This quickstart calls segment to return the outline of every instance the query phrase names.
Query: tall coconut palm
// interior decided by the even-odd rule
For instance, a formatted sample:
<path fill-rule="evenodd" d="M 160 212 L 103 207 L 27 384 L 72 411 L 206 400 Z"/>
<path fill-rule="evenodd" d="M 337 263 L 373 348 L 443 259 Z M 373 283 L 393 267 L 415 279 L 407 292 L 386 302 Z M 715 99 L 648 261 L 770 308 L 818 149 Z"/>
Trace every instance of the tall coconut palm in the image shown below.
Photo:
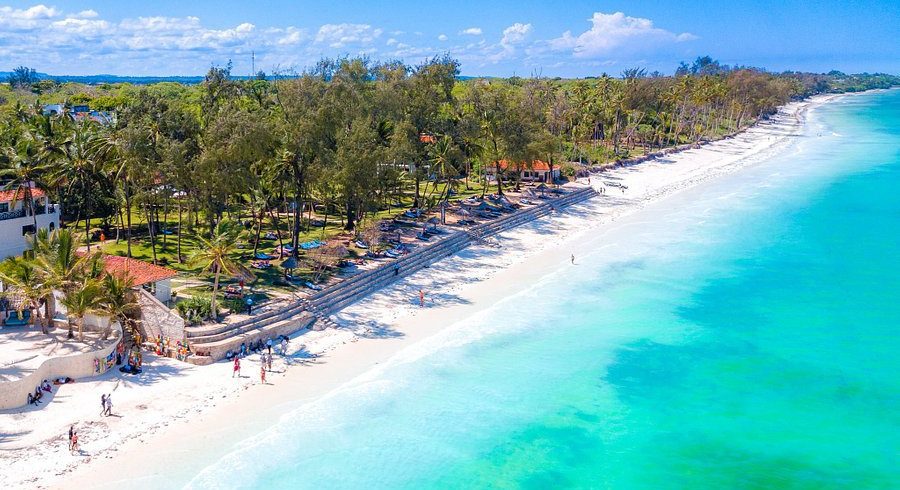
<path fill-rule="evenodd" d="M 14 207 L 16 203 L 21 198 L 25 212 L 32 216 L 34 229 L 37 230 L 36 207 L 33 192 L 35 186 L 41 186 L 50 168 L 47 162 L 41 156 L 41 148 L 35 140 L 28 138 L 21 138 L 13 145 L 3 148 L 5 168 L 0 169 L 0 178 L 6 182 L 3 188 L 14 191 L 12 203 Z"/>
<path fill-rule="evenodd" d="M 198 243 L 197 248 L 190 258 L 189 263 L 202 265 L 203 270 L 212 272 L 214 276 L 210 313 L 210 319 L 216 320 L 217 316 L 216 305 L 216 298 L 219 286 L 220 276 L 223 272 L 227 274 L 237 274 L 246 277 L 252 277 L 252 273 L 239 263 L 233 260 L 231 256 L 237 249 L 237 238 L 238 234 L 235 228 L 223 222 L 216 225 L 210 238 L 208 239 L 202 236 L 197 236 Z"/>
<path fill-rule="evenodd" d="M 66 194 L 79 196 L 80 204 L 76 218 L 76 224 L 79 219 L 84 219 L 85 238 L 88 252 L 91 248 L 90 229 L 90 215 L 96 208 L 96 202 L 102 197 L 96 195 L 98 185 L 104 178 L 104 159 L 95 157 L 96 125 L 93 121 L 87 121 L 74 125 L 70 138 L 62 145 L 60 150 L 61 154 L 60 163 L 50 174 L 51 180 L 57 184 Z"/>
<path fill-rule="evenodd" d="M 439 202 L 449 197 L 452 181 L 452 179 L 458 172 L 454 164 L 458 157 L 459 150 L 455 145 L 451 137 L 447 136 L 443 136 L 436 141 L 428 150 L 433 169 L 436 173 L 439 181 L 442 177 L 445 181 L 446 185 L 439 196 Z"/>
<path fill-rule="evenodd" d="M 33 242 L 33 249 L 35 253 L 35 260 L 38 268 L 44 276 L 49 287 L 62 292 L 66 292 L 80 280 L 88 257 L 78 255 L 77 250 L 77 243 L 71 231 L 67 229 L 58 229 L 51 233 L 47 238 L 42 240 L 40 234 Z"/>

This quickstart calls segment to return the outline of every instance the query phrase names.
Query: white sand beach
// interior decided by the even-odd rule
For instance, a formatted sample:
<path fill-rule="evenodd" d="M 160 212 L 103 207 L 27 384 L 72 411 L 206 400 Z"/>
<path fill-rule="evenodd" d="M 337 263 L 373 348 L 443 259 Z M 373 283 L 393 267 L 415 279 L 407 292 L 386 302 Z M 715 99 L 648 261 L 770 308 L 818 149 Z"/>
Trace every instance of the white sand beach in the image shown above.
<path fill-rule="evenodd" d="M 834 96 L 787 104 L 777 116 L 734 137 L 644 163 L 591 176 L 591 185 L 606 192 L 589 202 L 571 207 L 551 218 L 529 223 L 491 240 L 493 246 L 479 245 L 431 266 L 354 305 L 335 316 L 342 328 L 302 333 L 291 340 L 287 356 L 277 355 L 266 386 L 259 383 L 260 360 L 257 354 L 245 359 L 241 378 L 233 378 L 230 362 L 200 367 L 147 355 L 144 374 L 133 378 L 117 371 L 62 387 L 43 407 L 0 412 L 0 479 L 6 488 L 112 488 L 127 481 L 130 488 L 167 488 L 187 480 L 185 460 L 193 473 L 212 463 L 245 438 L 273 424 L 284 411 L 318 399 L 389 361 L 404 349 L 485 308 L 557 268 L 569 266 L 570 254 L 578 254 L 580 240 L 642 207 L 678 192 L 685 192 L 700 183 L 758 162 L 777 152 L 801 129 L 807 109 Z M 73 423 L 79 433 L 82 453 L 74 455 L 68 451 L 66 432 Z M 100 417 L 100 395 L 112 393 L 114 417 Z M 418 307 L 418 290 L 426 292 L 426 308 Z"/>

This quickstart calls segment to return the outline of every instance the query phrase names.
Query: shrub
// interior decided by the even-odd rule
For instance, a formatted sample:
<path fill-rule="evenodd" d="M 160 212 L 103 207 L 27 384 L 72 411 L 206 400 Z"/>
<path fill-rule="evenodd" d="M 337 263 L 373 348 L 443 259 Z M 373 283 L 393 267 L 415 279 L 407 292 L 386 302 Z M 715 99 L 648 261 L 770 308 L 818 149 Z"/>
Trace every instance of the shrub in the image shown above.
<path fill-rule="evenodd" d="M 246 309 L 245 304 L 242 300 L 234 298 L 225 299 L 220 302 L 222 308 L 226 309 L 234 313 L 240 313 Z"/>
<path fill-rule="evenodd" d="M 180 301 L 176 305 L 176 309 L 181 316 L 190 323 L 198 323 L 209 317 L 211 306 L 211 301 L 209 298 L 196 296 Z"/>

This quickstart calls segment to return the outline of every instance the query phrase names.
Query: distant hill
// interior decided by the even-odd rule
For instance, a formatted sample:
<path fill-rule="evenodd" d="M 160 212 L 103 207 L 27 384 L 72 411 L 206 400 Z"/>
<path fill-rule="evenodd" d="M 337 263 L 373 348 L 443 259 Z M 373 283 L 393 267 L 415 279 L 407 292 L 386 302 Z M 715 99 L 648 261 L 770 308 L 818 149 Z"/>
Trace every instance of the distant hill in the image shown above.
<path fill-rule="evenodd" d="M 108 83 L 112 84 L 116 83 L 149 84 L 164 82 L 175 82 L 185 84 L 196 84 L 204 81 L 204 76 L 124 76 L 104 74 L 76 76 L 77 75 L 53 75 L 37 72 L 37 78 L 44 80 L 52 80 L 62 83 L 70 82 L 88 84 L 94 85 Z M 5 82 L 12 73 L 8 71 L 0 71 L 0 82 Z M 482 77 L 464 76 L 459 76 L 460 81 Z M 246 76 L 234 76 L 233 79 L 246 79 Z"/>
<path fill-rule="evenodd" d="M 163 82 L 177 82 L 185 84 L 193 84 L 203 82 L 204 76 L 123 76 L 104 74 L 79 76 L 73 75 L 53 75 L 37 72 L 37 77 L 43 80 L 47 79 L 54 80 L 61 83 L 69 82 L 89 84 L 118 83 L 147 84 Z M 13 73 L 7 71 L 0 71 L 0 81 L 4 81 Z"/>

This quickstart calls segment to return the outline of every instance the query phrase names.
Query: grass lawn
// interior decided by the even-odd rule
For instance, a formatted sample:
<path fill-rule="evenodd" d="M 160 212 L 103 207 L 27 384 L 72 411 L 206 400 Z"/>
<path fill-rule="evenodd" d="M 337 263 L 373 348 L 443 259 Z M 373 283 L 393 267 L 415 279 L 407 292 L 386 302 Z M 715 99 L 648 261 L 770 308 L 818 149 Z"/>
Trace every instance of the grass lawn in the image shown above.
<path fill-rule="evenodd" d="M 205 228 L 201 226 L 191 233 L 186 229 L 181 240 L 182 262 L 177 261 L 177 235 L 160 233 L 156 238 L 156 253 L 157 263 L 181 272 L 183 278 L 196 279 L 212 283 L 213 275 L 200 269 L 202 264 L 191 263 L 190 257 L 199 244 L 195 233 L 205 233 Z M 132 224 L 135 229 L 132 239 L 132 257 L 152 263 L 153 255 L 143 213 L 134 210 L 132 214 Z M 343 228 L 341 216 L 329 215 L 327 227 L 307 227 L 308 214 L 304 214 L 304 229 L 298 238 L 301 243 L 316 240 L 327 240 L 347 233 Z M 283 279 L 284 270 L 280 268 L 281 259 L 274 259 L 270 268 L 262 270 L 251 269 L 257 277 L 254 287 L 271 287 L 283 290 L 294 290 L 298 285 L 288 283 Z M 242 231 L 239 241 L 240 248 L 231 258 L 249 268 L 254 259 L 252 258 L 255 227 Z M 412 206 L 414 199 L 410 192 L 392 206 L 366 215 L 365 220 L 389 219 Z M 116 242 L 114 230 L 103 243 L 92 243 L 92 246 L 99 246 L 106 254 L 127 256 L 127 245 L 124 234 Z M 276 232 L 270 218 L 263 221 L 258 252 L 274 255 L 280 241 L 264 238 L 267 232 Z M 450 199 L 455 200 L 481 195 L 483 187 L 473 179 L 468 190 L 461 181 L 456 186 L 456 192 Z M 313 271 L 304 259 L 306 252 L 300 251 L 300 268 L 294 270 L 293 275 L 309 281 L 313 278 Z M 285 244 L 291 244 L 287 215 L 281 215 L 279 220 L 281 235 Z M 168 220 L 160 225 L 164 230 L 177 231 L 177 213 L 169 213 Z M 442 183 L 435 186 L 428 184 L 429 196 L 437 198 L 447 186 Z M 364 252 L 351 245 L 348 249 L 351 257 L 361 256 Z M 219 278 L 222 285 L 237 281 L 233 278 L 223 276 Z M 91 226 L 95 229 L 103 225 L 100 219 L 92 219 Z M 312 220 L 323 220 L 325 216 L 313 212 Z M 196 293 L 209 292 L 208 288 L 197 288 Z M 82 229 L 75 227 L 76 233 Z M 84 240 L 83 231 L 79 234 Z M 493 187 L 489 187 L 488 192 L 492 191 Z M 246 216 L 243 221 L 250 220 Z"/>

